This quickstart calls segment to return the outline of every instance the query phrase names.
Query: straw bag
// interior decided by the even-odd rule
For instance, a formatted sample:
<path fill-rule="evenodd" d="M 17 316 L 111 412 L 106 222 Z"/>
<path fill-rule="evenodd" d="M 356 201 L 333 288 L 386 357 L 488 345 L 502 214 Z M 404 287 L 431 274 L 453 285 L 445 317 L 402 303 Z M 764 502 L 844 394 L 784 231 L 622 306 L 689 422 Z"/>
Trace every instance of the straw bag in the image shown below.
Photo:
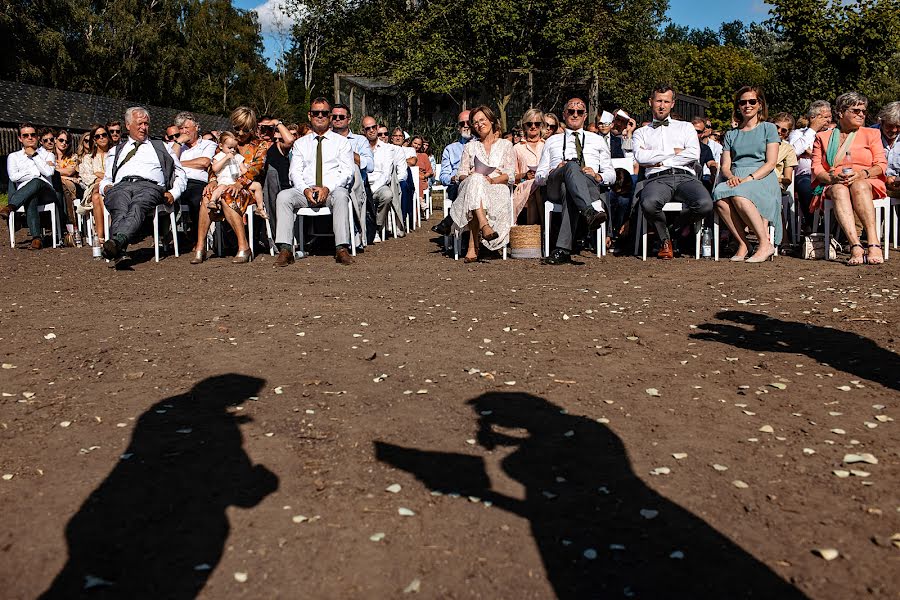
<path fill-rule="evenodd" d="M 820 233 L 814 233 L 803 237 L 802 250 L 802 258 L 812 260 L 825 258 L 825 247 L 824 234 Z M 830 240 L 827 259 L 832 260 L 836 259 L 836 255 L 841 246 L 836 241 L 833 236 Z"/>

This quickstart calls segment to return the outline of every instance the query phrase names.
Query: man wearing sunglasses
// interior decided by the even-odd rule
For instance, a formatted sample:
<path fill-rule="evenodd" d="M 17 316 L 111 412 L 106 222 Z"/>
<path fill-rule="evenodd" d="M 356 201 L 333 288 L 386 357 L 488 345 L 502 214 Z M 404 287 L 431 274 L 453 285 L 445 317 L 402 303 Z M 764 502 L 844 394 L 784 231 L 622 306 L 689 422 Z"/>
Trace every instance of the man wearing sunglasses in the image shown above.
<path fill-rule="evenodd" d="M 665 204 L 677 199 L 685 209 L 682 213 L 687 222 L 693 223 L 700 219 L 705 219 L 713 210 L 712 198 L 698 177 L 695 168 L 699 168 L 700 148 L 698 132 L 691 123 L 672 119 L 670 115 L 675 103 L 675 91 L 670 85 L 659 85 L 653 91 L 648 101 L 654 118 L 650 124 L 640 128 L 633 135 L 634 159 L 644 170 L 645 179 L 634 194 L 648 223 L 655 228 L 661 243 L 657 258 L 670 261 L 674 256 L 673 247 L 663 208 Z"/>
<path fill-rule="evenodd" d="M 458 139 L 446 146 L 442 154 L 440 177 L 441 183 L 448 188 L 445 192 L 450 200 L 455 200 L 458 189 L 458 180 L 457 175 L 460 162 L 465 144 L 472 139 L 472 135 L 469 125 L 469 111 L 466 110 L 459 113 L 457 120 Z"/>
<path fill-rule="evenodd" d="M 339 264 L 351 265 L 354 261 L 349 251 L 351 241 L 347 223 L 350 217 L 349 188 L 353 180 L 353 150 L 350 142 L 330 129 L 331 119 L 331 104 L 325 97 L 318 97 L 312 101 L 308 115 L 311 127 L 311 134 L 301 138 L 294 143 L 291 160 L 290 175 L 294 187 L 283 191 L 277 196 L 277 226 L 276 241 L 279 251 L 274 266 L 285 267 L 294 262 L 293 240 L 295 215 L 299 208 L 329 208 L 332 214 L 333 228 L 336 248 L 335 259 Z"/>
<path fill-rule="evenodd" d="M 122 123 L 116 120 L 111 120 L 106 123 L 105 127 L 110 136 L 111 146 L 114 146 L 119 143 L 121 137 L 122 127 Z"/>
<path fill-rule="evenodd" d="M 27 224 L 32 238 L 30 249 L 38 250 L 42 248 L 40 220 L 38 210 L 38 205 L 57 201 L 51 182 L 55 168 L 45 160 L 39 152 L 39 137 L 35 128 L 31 123 L 24 123 L 19 126 L 19 139 L 22 149 L 9 155 L 7 162 L 8 177 L 15 189 L 8 198 L 8 204 L 0 209 L 0 218 L 6 223 L 10 213 L 25 207 Z"/>
<path fill-rule="evenodd" d="M 577 227 L 579 218 L 583 218 L 590 232 L 596 231 L 606 220 L 607 214 L 603 205 L 606 200 L 606 187 L 615 183 L 616 177 L 611 161 L 609 149 L 599 135 L 585 130 L 584 126 L 587 116 L 586 104 L 581 98 L 572 98 L 565 104 L 564 117 L 566 129 L 561 135 L 550 136 L 545 143 L 535 175 L 535 185 L 546 187 L 545 197 L 553 203 L 562 205 L 561 225 L 554 250 L 541 262 L 551 265 L 570 263 L 575 231 Z"/>
<path fill-rule="evenodd" d="M 263 194 L 265 207 L 269 220 L 269 225 L 274 232 L 277 228 L 277 196 L 282 190 L 290 188 L 290 152 L 296 136 L 281 120 L 269 115 L 263 115 L 258 120 L 258 129 L 259 137 L 270 144 L 266 157 L 266 172 L 263 187 Z"/>
<path fill-rule="evenodd" d="M 331 121 L 332 131 L 345 138 L 350 142 L 353 149 L 355 166 L 353 180 L 351 188 L 351 197 L 360 228 L 361 242 L 358 246 L 362 246 L 368 239 L 368 233 L 366 223 L 366 211 L 368 176 L 373 167 L 374 159 L 368 140 L 365 136 L 353 133 L 350 129 L 351 111 L 347 105 L 339 103 L 332 106 Z"/>

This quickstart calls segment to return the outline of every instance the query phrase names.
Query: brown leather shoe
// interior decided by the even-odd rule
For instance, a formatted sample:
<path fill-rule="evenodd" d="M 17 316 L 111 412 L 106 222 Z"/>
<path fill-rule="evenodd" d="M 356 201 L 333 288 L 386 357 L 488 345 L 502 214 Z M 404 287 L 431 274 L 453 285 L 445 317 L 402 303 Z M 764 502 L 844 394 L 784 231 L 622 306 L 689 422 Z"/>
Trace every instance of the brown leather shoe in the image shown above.
<path fill-rule="evenodd" d="M 40 238 L 33 238 L 31 242 L 30 249 L 35 250 L 39 250 L 43 248 L 42 242 Z"/>
<path fill-rule="evenodd" d="M 336 249 L 335 260 L 340 264 L 345 265 L 349 265 L 354 264 L 355 260 L 351 255 L 347 248 L 342 246 Z"/>
<path fill-rule="evenodd" d="M 290 250 L 284 249 L 280 250 L 274 262 L 274 267 L 285 267 L 295 262 L 294 253 Z"/>
<path fill-rule="evenodd" d="M 4 220 L 8 220 L 9 214 L 13 212 L 13 210 L 10 206 L 6 205 L 7 206 L 0 207 L 0 219 Z"/>
<path fill-rule="evenodd" d="M 670 260 L 674 258 L 673 246 L 670 238 L 663 242 L 662 246 L 659 251 L 657 257 L 664 260 Z"/>

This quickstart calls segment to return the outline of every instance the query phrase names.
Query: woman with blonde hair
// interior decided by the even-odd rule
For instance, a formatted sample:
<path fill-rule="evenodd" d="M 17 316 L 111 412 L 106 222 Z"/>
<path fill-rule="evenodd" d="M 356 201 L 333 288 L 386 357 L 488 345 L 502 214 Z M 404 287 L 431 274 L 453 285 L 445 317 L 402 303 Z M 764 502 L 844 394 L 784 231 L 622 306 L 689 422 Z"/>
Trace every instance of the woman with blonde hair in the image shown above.
<path fill-rule="evenodd" d="M 536 169 L 545 143 L 542 136 L 545 124 L 544 115 L 540 109 L 530 108 L 522 117 L 521 124 L 524 134 L 519 143 L 515 144 L 514 149 L 516 156 L 516 169 L 515 180 L 517 184 L 513 194 L 514 216 L 514 223 L 523 209 L 527 207 L 526 218 L 527 224 L 536 224 L 540 222 L 540 188 L 533 184 Z"/>
<path fill-rule="evenodd" d="M 553 113 L 544 113 L 543 117 L 544 123 L 542 134 L 542 139 L 546 140 L 549 137 L 563 132 L 564 128 L 560 124 L 560 119 Z"/>

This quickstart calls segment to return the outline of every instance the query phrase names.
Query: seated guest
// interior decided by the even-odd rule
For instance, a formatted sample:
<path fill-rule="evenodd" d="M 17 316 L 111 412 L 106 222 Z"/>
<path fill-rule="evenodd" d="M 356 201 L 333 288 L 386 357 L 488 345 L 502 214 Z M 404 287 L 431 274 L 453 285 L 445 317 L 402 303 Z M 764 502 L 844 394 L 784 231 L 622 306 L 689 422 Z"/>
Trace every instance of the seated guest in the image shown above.
<path fill-rule="evenodd" d="M 900 158 L 900 100 L 886 104 L 880 111 L 878 117 L 880 127 L 882 143 L 885 150 L 887 165 L 886 181 L 888 193 L 892 197 L 900 197 Z"/>
<path fill-rule="evenodd" d="M 350 129 L 350 124 L 352 116 L 350 109 L 347 105 L 339 103 L 332 107 L 331 119 L 332 131 L 345 138 L 349 141 L 353 150 L 354 167 L 353 172 L 353 179 L 350 189 L 350 194 L 360 231 L 360 242 L 357 246 L 362 247 L 368 237 L 366 225 L 366 204 L 367 200 L 366 187 L 368 176 L 372 169 L 374 160 L 368 140 L 365 136 L 353 133 Z"/>
<path fill-rule="evenodd" d="M 731 260 L 758 263 L 773 258 L 782 235 L 781 214 L 781 191 L 774 169 L 777 161 L 780 139 L 774 124 L 766 122 L 767 108 L 764 94 L 759 87 L 744 86 L 735 93 L 733 119 L 739 125 L 725 134 L 721 166 L 723 177 L 727 179 L 715 187 L 713 193 L 718 213 L 738 243 L 738 248 Z M 756 236 L 759 243 L 756 250 L 748 259 L 750 245 L 745 230 L 748 226 Z M 768 235 L 768 222 L 774 225 L 774 246 Z"/>
<path fill-rule="evenodd" d="M 79 165 L 79 175 L 82 183 L 85 187 L 81 208 L 83 212 L 93 211 L 95 234 L 101 246 L 105 238 L 105 228 L 103 199 L 99 192 L 99 185 L 105 175 L 107 154 L 110 148 L 110 137 L 104 125 L 94 124 L 84 137 L 90 139 L 90 151 L 82 159 Z"/>
<path fill-rule="evenodd" d="M 673 247 L 663 207 L 667 202 L 678 201 L 682 203 L 683 209 L 681 217 L 688 223 L 693 223 L 711 214 L 713 208 L 711 196 L 700 180 L 702 173 L 697 171 L 701 158 L 699 131 L 690 123 L 672 118 L 671 113 L 675 103 L 675 92 L 670 85 L 660 85 L 654 89 L 648 101 L 653 117 L 652 123 L 637 130 L 633 134 L 634 161 L 644 168 L 645 179 L 637 194 L 641 208 L 648 224 L 655 228 L 661 244 L 658 259 L 671 260 L 674 255 Z M 711 153 L 704 158 L 711 159 Z"/>
<path fill-rule="evenodd" d="M 884 149 L 878 131 L 864 126 L 868 99 L 855 91 L 839 95 L 835 102 L 835 110 L 838 118 L 837 127 L 830 131 L 824 131 L 817 134 L 813 152 L 812 167 L 815 180 L 826 196 L 834 202 L 834 212 L 839 223 L 851 245 L 848 265 L 881 264 L 884 260 L 876 222 L 873 199 L 886 197 L 885 175 L 887 167 Z M 867 248 L 861 244 L 855 221 L 854 215 L 861 221 L 866 233 Z"/>
<path fill-rule="evenodd" d="M 393 210 L 397 223 L 403 222 L 400 200 L 399 185 L 393 185 L 397 181 L 396 172 L 401 171 L 405 173 L 406 167 L 403 153 L 398 151 L 397 147 L 387 142 L 387 130 L 384 126 L 379 127 L 373 117 L 367 116 L 362 119 L 363 128 L 373 156 L 373 168 L 369 176 L 369 187 L 373 200 L 375 215 L 375 227 L 378 233 L 385 227 L 389 210 Z M 405 237 L 402 227 L 397 232 L 397 237 Z M 375 237 L 373 241 L 380 241 L 381 237 Z"/>
<path fill-rule="evenodd" d="M 612 159 L 625 158 L 622 137 L 617 133 L 613 133 L 614 121 L 613 114 L 603 110 L 596 118 L 596 132 L 601 138 L 609 150 Z"/>
<path fill-rule="evenodd" d="M 38 209 L 40 204 L 56 203 L 56 195 L 50 182 L 55 168 L 45 160 L 38 151 L 39 147 L 39 138 L 36 128 L 30 123 L 22 123 L 18 129 L 18 136 L 22 149 L 9 155 L 7 159 L 7 169 L 10 182 L 15 189 L 8 197 L 8 204 L 0 209 L 0 219 L 7 223 L 9 214 L 24 206 L 29 232 L 32 238 L 30 249 L 37 250 L 42 248 L 42 234 Z"/>
<path fill-rule="evenodd" d="M 464 147 L 471 139 L 472 135 L 469 126 L 469 111 L 467 110 L 459 113 L 457 121 L 458 139 L 446 146 L 442 154 L 440 174 L 440 181 L 446 188 L 445 193 L 450 200 L 454 200 L 457 194 L 458 186 L 457 172 Z"/>
<path fill-rule="evenodd" d="M 80 164 L 81 160 L 90 152 L 91 146 L 91 137 L 87 134 L 82 134 L 78 143 L 78 148 L 76 154 L 76 161 Z"/>
<path fill-rule="evenodd" d="M 708 192 L 711 192 L 713 183 L 718 169 L 718 164 L 714 157 L 711 147 L 703 141 L 706 135 L 706 123 L 704 117 L 696 116 L 690 122 L 697 133 L 699 144 L 700 155 L 699 164 L 702 168 L 702 175 L 701 180 Z"/>
<path fill-rule="evenodd" d="M 56 132 L 54 129 L 45 127 L 39 131 L 41 147 L 43 152 L 53 157 L 54 164 L 55 164 L 56 150 L 55 140 L 56 138 Z"/>
<path fill-rule="evenodd" d="M 786 194 L 792 180 L 794 169 L 798 163 L 797 157 L 792 145 L 787 141 L 788 137 L 794 126 L 794 118 L 788 113 L 784 112 L 776 115 L 771 120 L 776 126 L 781 141 L 779 147 L 778 157 L 775 168 L 776 175 L 781 186 L 782 193 Z"/>
<path fill-rule="evenodd" d="M 290 186 L 289 172 L 291 147 L 296 138 L 297 126 L 285 125 L 281 120 L 271 116 L 265 115 L 259 119 L 259 138 L 270 145 L 266 156 L 266 170 L 263 187 L 264 204 L 273 232 L 276 228 L 276 199 L 281 190 L 286 189 Z"/>
<path fill-rule="evenodd" d="M 62 193 L 63 205 L 65 213 L 60 215 L 60 220 L 65 229 L 63 240 L 64 245 L 68 247 L 81 246 L 80 232 L 76 232 L 74 226 L 75 220 L 74 203 L 79 191 L 79 182 L 77 164 L 77 158 L 74 152 L 74 145 L 70 134 L 66 129 L 62 129 L 57 132 L 55 140 L 54 154 L 56 171 L 60 178 Z"/>
<path fill-rule="evenodd" d="M 164 140 L 167 147 L 176 157 L 180 159 L 181 145 L 177 141 L 180 135 L 180 128 L 176 123 L 167 127 L 164 137 Z"/>
<path fill-rule="evenodd" d="M 237 239 L 238 248 L 232 263 L 239 264 L 249 262 L 251 254 L 243 222 L 243 215 L 249 205 L 257 201 L 257 196 L 253 193 L 257 186 L 261 186 L 265 171 L 267 152 L 270 144 L 259 138 L 256 115 L 252 108 L 241 106 L 231 112 L 230 119 L 237 143 L 235 156 L 240 155 L 243 167 L 240 176 L 221 193 L 220 202 L 212 207 L 201 205 L 199 216 L 197 240 L 190 263 L 198 264 L 206 260 L 206 238 L 213 218 L 223 218 L 233 229 Z M 213 172 L 204 191 L 204 196 L 209 197 L 219 186 L 218 178 Z"/>
<path fill-rule="evenodd" d="M 423 139 L 422 149 L 428 158 L 430 165 L 430 169 L 433 175 L 429 180 L 429 186 L 434 184 L 434 182 L 439 176 L 440 167 L 437 163 L 434 155 L 431 151 L 430 141 L 427 139 Z"/>
<path fill-rule="evenodd" d="M 542 133 L 542 138 L 545 139 L 562 132 L 559 119 L 554 113 L 544 113 L 544 127 Z"/>
<path fill-rule="evenodd" d="M 525 112 L 521 121 L 525 137 L 513 147 L 516 154 L 516 169 L 515 180 L 517 184 L 513 194 L 514 214 L 514 224 L 518 219 L 522 209 L 526 209 L 526 224 L 540 224 L 541 214 L 541 201 L 540 188 L 534 185 L 534 179 L 536 171 L 545 142 L 542 137 L 542 133 L 544 126 L 544 115 L 539 109 L 531 108 Z"/>
<path fill-rule="evenodd" d="M 110 212 L 110 228 L 108 239 L 104 242 L 102 254 L 112 268 L 128 259 L 125 251 L 133 235 L 137 233 L 143 222 L 161 203 L 174 204 L 186 187 L 186 175 L 177 158 L 168 150 L 163 142 L 149 139 L 150 120 L 148 111 L 142 107 L 131 107 L 126 110 L 124 118 L 128 137 L 111 150 L 107 159 L 105 175 L 100 185 L 105 207 Z"/>
<path fill-rule="evenodd" d="M 477 239 L 480 235 L 482 244 L 490 250 L 498 250 L 506 246 L 512 224 L 509 207 L 510 199 L 510 186 L 515 176 L 515 153 L 511 142 L 500 137 L 501 131 L 499 119 L 488 106 L 480 106 L 470 111 L 470 128 L 479 138 L 465 145 L 460 161 L 457 177 L 460 182 L 459 194 L 449 210 L 455 229 L 460 230 L 468 227 L 470 233 L 465 263 L 478 261 Z M 491 170 L 482 173 L 482 167 Z"/>
<path fill-rule="evenodd" d="M 562 219 L 555 250 L 541 262 L 552 265 L 570 263 L 575 231 L 580 216 L 587 223 L 589 233 L 595 231 L 607 218 L 606 210 L 593 208 L 592 203 L 604 200 L 604 194 L 600 187 L 614 184 L 616 179 L 608 149 L 599 136 L 583 130 L 587 110 L 585 102 L 579 98 L 572 98 L 566 103 L 564 114 L 566 130 L 560 134 L 551 136 L 546 140 L 535 175 L 535 185 L 546 188 L 542 193 L 544 199 L 562 205 Z"/>
<path fill-rule="evenodd" d="M 279 253 L 274 264 L 278 267 L 284 267 L 294 262 L 293 236 L 295 214 L 301 208 L 329 208 L 332 216 L 336 249 L 335 259 L 339 264 L 349 265 L 354 262 L 348 248 L 352 242 L 348 228 L 349 212 L 349 188 L 352 183 L 354 163 L 352 145 L 347 139 L 331 130 L 331 104 L 324 96 L 312 100 L 309 112 L 313 135 L 305 136 L 294 142 L 291 161 L 291 179 L 294 187 L 283 191 L 277 197 L 277 224 L 276 242 L 279 248 Z"/>
<path fill-rule="evenodd" d="M 186 188 L 180 199 L 180 205 L 187 205 L 189 213 L 190 228 L 185 227 L 185 234 L 189 240 L 195 239 L 203 192 L 209 181 L 208 171 L 216 151 L 216 143 L 200 138 L 198 119 L 191 112 L 179 112 L 174 119 L 174 126 L 177 132 L 173 140 L 181 164 L 186 174 Z"/>
<path fill-rule="evenodd" d="M 425 192 L 428 187 L 428 181 L 433 175 L 431 168 L 431 163 L 423 148 L 424 140 L 421 136 L 415 135 L 410 140 L 410 145 L 415 151 L 416 165 L 419 169 L 419 199 L 418 197 L 420 211 L 424 211 L 426 207 L 424 203 Z"/>
<path fill-rule="evenodd" d="M 110 147 L 113 147 L 118 144 L 121 138 L 122 132 L 122 124 L 117 120 L 109 120 L 105 125 L 105 130 L 109 133 L 110 139 Z"/>
<path fill-rule="evenodd" d="M 806 115 L 808 122 L 807 126 L 800 126 L 789 134 L 788 139 L 795 151 L 798 160 L 798 164 L 795 170 L 795 190 L 804 219 L 804 227 L 808 230 L 811 226 L 811 220 L 812 212 L 810 208 L 813 196 L 812 171 L 811 167 L 813 150 L 816 135 L 821 131 L 828 129 L 832 122 L 832 111 L 831 104 L 824 100 L 816 100 L 810 104 Z"/>

